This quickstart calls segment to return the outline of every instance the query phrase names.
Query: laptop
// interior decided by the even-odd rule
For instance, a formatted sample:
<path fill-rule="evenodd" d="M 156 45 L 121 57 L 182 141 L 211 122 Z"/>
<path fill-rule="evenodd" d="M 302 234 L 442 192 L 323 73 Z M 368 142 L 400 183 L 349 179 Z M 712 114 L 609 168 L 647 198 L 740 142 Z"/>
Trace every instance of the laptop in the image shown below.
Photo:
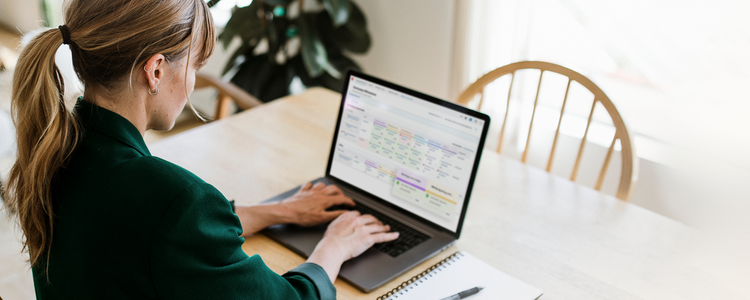
<path fill-rule="evenodd" d="M 356 71 L 349 71 L 346 78 L 325 176 L 312 181 L 335 185 L 356 202 L 354 209 L 366 214 L 371 214 L 401 234 L 397 240 L 378 244 L 342 265 L 339 276 L 360 290 L 366 292 L 372 291 L 452 245 L 460 236 L 490 121 L 489 116 L 444 100 L 438 99 Z M 311 227 L 283 224 L 266 228 L 263 233 L 305 258 L 309 257 L 326 229 L 327 224 Z M 263 202 L 281 201 L 296 193 L 299 188 L 295 188 Z M 333 206 L 328 210 L 341 209 Z"/>

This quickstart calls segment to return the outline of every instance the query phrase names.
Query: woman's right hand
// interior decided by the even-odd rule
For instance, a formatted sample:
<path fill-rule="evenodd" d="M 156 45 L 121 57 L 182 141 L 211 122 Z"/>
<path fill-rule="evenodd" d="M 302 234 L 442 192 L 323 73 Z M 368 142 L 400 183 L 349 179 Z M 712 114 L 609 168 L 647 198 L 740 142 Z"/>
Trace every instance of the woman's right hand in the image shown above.
<path fill-rule="evenodd" d="M 389 226 L 383 224 L 371 215 L 361 215 L 356 211 L 351 211 L 338 216 L 328 227 L 323 238 L 318 244 L 308 260 L 308 262 L 316 263 L 325 269 L 333 283 L 338 274 L 342 263 L 349 259 L 359 255 L 376 243 L 391 241 L 397 239 L 400 233 L 395 232 L 387 232 L 390 230 Z"/>

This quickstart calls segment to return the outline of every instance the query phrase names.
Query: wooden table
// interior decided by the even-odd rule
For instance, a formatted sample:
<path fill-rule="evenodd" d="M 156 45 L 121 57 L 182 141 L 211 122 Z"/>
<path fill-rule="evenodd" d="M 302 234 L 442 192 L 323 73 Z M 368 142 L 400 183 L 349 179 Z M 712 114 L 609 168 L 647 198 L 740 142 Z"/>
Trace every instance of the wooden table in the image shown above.
<path fill-rule="evenodd" d="M 335 284 L 340 299 L 373 299 L 449 254 L 463 249 L 493 266 L 544 291 L 544 299 L 746 299 L 727 288 L 721 282 L 690 262 L 690 256 L 686 251 L 695 232 L 685 225 L 634 205 L 501 156 L 491 151 L 484 151 L 461 238 L 454 246 L 374 292 L 363 294 L 339 279 Z M 291 96 L 175 136 L 151 146 L 152 153 L 186 168 L 215 186 L 229 198 L 243 204 L 254 204 L 324 174 L 340 99 L 339 94 L 322 89 L 311 89 L 301 95 Z M 258 253 L 273 271 L 283 273 L 302 263 L 304 259 L 258 233 L 246 241 L 242 249 L 250 255 Z"/>

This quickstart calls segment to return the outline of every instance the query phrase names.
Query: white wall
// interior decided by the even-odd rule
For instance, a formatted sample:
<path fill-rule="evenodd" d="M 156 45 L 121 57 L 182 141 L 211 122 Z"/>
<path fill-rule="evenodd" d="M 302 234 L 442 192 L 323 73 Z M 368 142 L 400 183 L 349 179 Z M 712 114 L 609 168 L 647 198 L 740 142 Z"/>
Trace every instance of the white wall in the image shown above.
<path fill-rule="evenodd" d="M 456 3 L 452 0 L 394 0 L 386 1 L 354 0 L 362 9 L 368 21 L 368 27 L 372 37 L 372 46 L 367 54 L 354 57 L 366 73 L 439 98 L 448 99 L 450 85 L 453 36 Z"/>
<path fill-rule="evenodd" d="M 42 24 L 41 20 L 40 5 L 41 1 L 28 1 L 6 0 L 0 0 L 0 25 L 9 29 L 24 32 L 24 33 L 37 28 Z"/>

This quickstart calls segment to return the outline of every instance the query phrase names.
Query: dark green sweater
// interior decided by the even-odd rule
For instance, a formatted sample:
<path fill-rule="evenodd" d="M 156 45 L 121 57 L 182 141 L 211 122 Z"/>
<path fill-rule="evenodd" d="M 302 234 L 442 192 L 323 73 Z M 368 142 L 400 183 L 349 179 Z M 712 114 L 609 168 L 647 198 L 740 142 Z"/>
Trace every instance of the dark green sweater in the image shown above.
<path fill-rule="evenodd" d="M 74 111 L 84 126 L 83 135 L 68 165 L 57 174 L 53 190 L 54 212 L 54 230 L 47 277 L 43 272 L 46 266 L 42 263 L 32 269 L 38 299 L 335 299 L 335 290 L 322 267 L 307 262 L 282 276 L 270 271 L 258 255 L 248 257 L 241 248 L 243 242 L 241 225 L 230 204 L 220 192 L 187 170 L 151 155 L 138 130 L 127 120 L 117 114 L 79 99 Z"/>

